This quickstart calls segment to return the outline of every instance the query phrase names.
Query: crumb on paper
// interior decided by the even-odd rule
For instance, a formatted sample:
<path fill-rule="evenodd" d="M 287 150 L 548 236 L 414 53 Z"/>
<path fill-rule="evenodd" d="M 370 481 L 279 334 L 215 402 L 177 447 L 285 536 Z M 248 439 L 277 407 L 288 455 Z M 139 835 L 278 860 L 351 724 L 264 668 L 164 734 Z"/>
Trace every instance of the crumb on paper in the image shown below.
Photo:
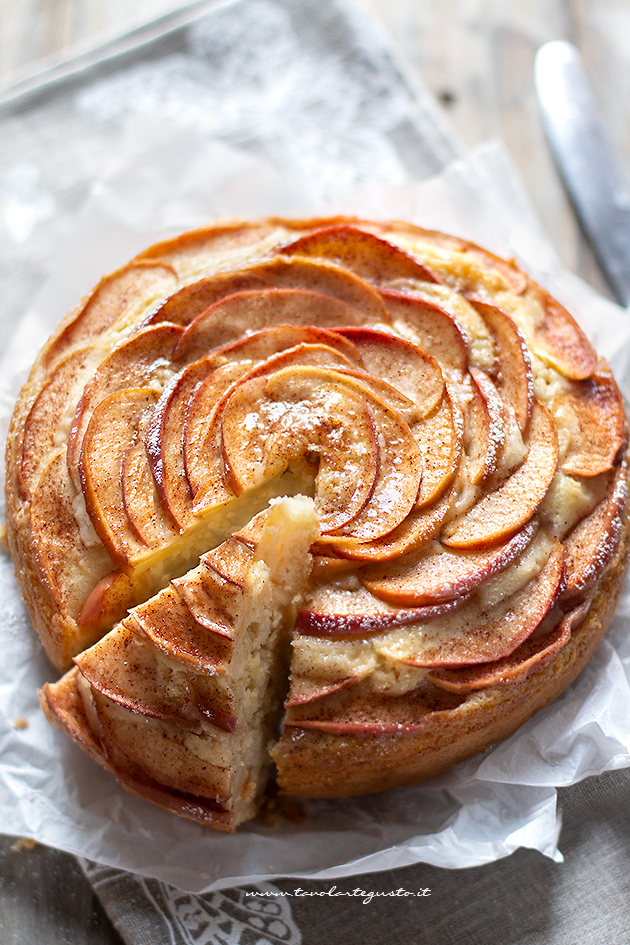
<path fill-rule="evenodd" d="M 35 849 L 38 845 L 37 841 L 31 838 L 25 837 L 17 839 L 15 843 L 11 845 L 11 850 L 16 852 L 29 851 Z"/>
<path fill-rule="evenodd" d="M 18 716 L 15 720 L 12 727 L 16 730 L 23 730 L 29 728 L 29 721 L 22 716 Z"/>
<path fill-rule="evenodd" d="M 7 530 L 5 522 L 0 522 L 0 547 L 3 551 L 7 551 L 8 547 Z"/>

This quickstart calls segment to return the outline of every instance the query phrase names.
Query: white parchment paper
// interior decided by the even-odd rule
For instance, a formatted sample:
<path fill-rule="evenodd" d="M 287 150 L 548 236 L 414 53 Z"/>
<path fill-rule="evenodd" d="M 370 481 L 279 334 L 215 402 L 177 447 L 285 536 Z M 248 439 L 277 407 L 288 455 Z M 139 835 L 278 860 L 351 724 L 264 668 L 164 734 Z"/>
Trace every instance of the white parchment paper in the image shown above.
<path fill-rule="evenodd" d="M 630 595 L 626 588 L 610 632 L 581 676 L 561 697 L 507 741 L 430 784 L 363 798 L 303 802 L 305 819 L 299 824 L 281 820 L 267 827 L 254 820 L 233 835 L 222 835 L 172 816 L 129 794 L 60 733 L 50 728 L 38 706 L 36 689 L 56 674 L 43 655 L 17 592 L 8 555 L 0 563 L 0 647 L 0 829 L 197 892 L 275 876 L 331 878 L 422 862 L 453 868 L 489 863 L 524 845 L 560 861 L 556 788 L 608 769 L 630 766 Z M 12 403 L 36 353 L 60 318 L 97 279 L 155 240 L 222 215 L 297 214 L 345 211 L 367 216 L 403 218 L 472 239 L 503 256 L 513 256 L 571 310 L 613 366 L 624 389 L 630 391 L 630 321 L 627 314 L 562 269 L 537 224 L 514 170 L 500 145 L 488 144 L 426 182 L 365 183 L 327 206 L 309 193 L 308 180 L 279 171 L 269 160 L 147 117 L 138 119 L 110 174 L 95 186 L 85 208 L 69 229 L 45 284 L 21 322 L 0 364 L 0 423 L 5 431 Z"/>

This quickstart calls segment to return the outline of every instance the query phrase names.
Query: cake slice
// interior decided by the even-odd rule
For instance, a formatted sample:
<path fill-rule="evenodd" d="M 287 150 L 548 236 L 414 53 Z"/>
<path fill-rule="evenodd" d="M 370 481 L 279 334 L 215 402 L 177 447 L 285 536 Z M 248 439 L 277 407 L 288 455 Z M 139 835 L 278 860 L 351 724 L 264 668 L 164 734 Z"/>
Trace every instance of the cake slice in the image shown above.
<path fill-rule="evenodd" d="M 288 632 L 294 622 L 296 604 L 307 581 L 311 565 L 309 548 L 320 534 L 314 504 L 310 498 L 301 496 L 279 499 L 242 532 L 237 533 L 201 558 L 199 566 L 135 609 L 99 642 L 75 658 L 75 666 L 58 683 L 44 686 L 40 700 L 49 719 L 64 730 L 99 763 L 113 772 L 125 787 L 167 809 L 229 832 L 256 813 L 270 773 L 269 745 L 277 737 L 283 700 L 288 683 Z"/>

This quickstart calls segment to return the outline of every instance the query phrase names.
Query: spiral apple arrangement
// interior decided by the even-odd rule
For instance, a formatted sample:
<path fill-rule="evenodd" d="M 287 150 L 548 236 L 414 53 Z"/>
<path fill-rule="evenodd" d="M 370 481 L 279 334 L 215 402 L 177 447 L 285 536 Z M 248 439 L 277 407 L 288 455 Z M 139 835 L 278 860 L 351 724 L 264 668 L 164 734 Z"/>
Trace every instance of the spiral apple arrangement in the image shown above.
<path fill-rule="evenodd" d="M 44 358 L 45 379 L 26 416 L 17 467 L 18 493 L 30 509 L 32 532 L 42 540 L 35 557 L 49 587 L 61 588 L 65 565 L 41 534 L 54 492 L 59 532 L 97 536 L 88 543 L 95 565 L 72 605 L 67 587 L 57 592 L 57 607 L 70 613 L 79 641 L 98 637 L 137 604 L 125 623 L 128 642 L 140 634 L 201 675 L 209 669 L 197 632 L 192 643 L 165 628 L 152 635 L 143 617 L 163 575 L 170 578 L 192 547 L 194 559 L 232 532 L 229 561 L 207 565 L 237 586 L 260 540 L 257 513 L 275 496 L 308 491 L 314 499 L 320 534 L 311 546 L 312 566 L 294 624 L 289 688 L 282 736 L 274 752 L 284 790 L 306 794 L 351 793 L 365 784 L 365 775 L 349 776 L 342 791 L 330 775 L 311 783 L 319 752 L 334 739 L 395 739 L 439 725 L 478 693 L 519 683 L 562 651 L 589 610 L 591 600 L 618 547 L 627 497 L 626 418 L 616 382 L 567 311 L 513 265 L 461 240 L 400 225 L 336 220 L 228 226 L 152 248 L 69 319 Z M 229 620 L 218 619 L 208 590 L 183 578 L 172 581 L 168 605 L 211 636 L 229 636 Z M 132 697 L 104 671 L 102 650 L 75 660 L 92 687 L 137 713 L 165 717 L 147 697 Z M 226 731 L 238 724 L 230 709 L 205 714 Z M 75 391 L 67 444 L 54 450 Z M 396 758 L 369 785 L 388 786 Z M 146 283 L 164 296 L 148 305 Z M 199 260 L 219 245 L 205 272 Z M 415 767 L 406 763 L 403 781 L 414 778 Z"/>

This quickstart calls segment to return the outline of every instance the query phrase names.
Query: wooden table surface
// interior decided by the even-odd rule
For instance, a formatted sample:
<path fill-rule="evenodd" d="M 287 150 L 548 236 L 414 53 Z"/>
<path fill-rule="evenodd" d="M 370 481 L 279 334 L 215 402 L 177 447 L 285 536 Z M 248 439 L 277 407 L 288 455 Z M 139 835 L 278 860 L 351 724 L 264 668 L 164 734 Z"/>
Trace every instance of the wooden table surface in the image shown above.
<path fill-rule="evenodd" d="M 579 47 L 589 69 L 607 132 L 626 180 L 630 165 L 630 2 L 624 0 L 361 0 L 382 25 L 445 108 L 465 144 L 471 146 L 495 136 L 501 137 L 519 168 L 543 224 L 566 265 L 606 293 L 610 294 L 576 223 L 545 144 L 533 83 L 534 54 L 539 45 L 551 39 L 569 39 Z M 0 838 L 0 939 L 3 945 L 83 945 L 110 945 L 121 942 L 71 857 L 39 846 L 33 848 Z M 177 0 L 0 0 L 0 87 L 37 67 L 45 59 L 58 60 L 185 5 Z"/>

